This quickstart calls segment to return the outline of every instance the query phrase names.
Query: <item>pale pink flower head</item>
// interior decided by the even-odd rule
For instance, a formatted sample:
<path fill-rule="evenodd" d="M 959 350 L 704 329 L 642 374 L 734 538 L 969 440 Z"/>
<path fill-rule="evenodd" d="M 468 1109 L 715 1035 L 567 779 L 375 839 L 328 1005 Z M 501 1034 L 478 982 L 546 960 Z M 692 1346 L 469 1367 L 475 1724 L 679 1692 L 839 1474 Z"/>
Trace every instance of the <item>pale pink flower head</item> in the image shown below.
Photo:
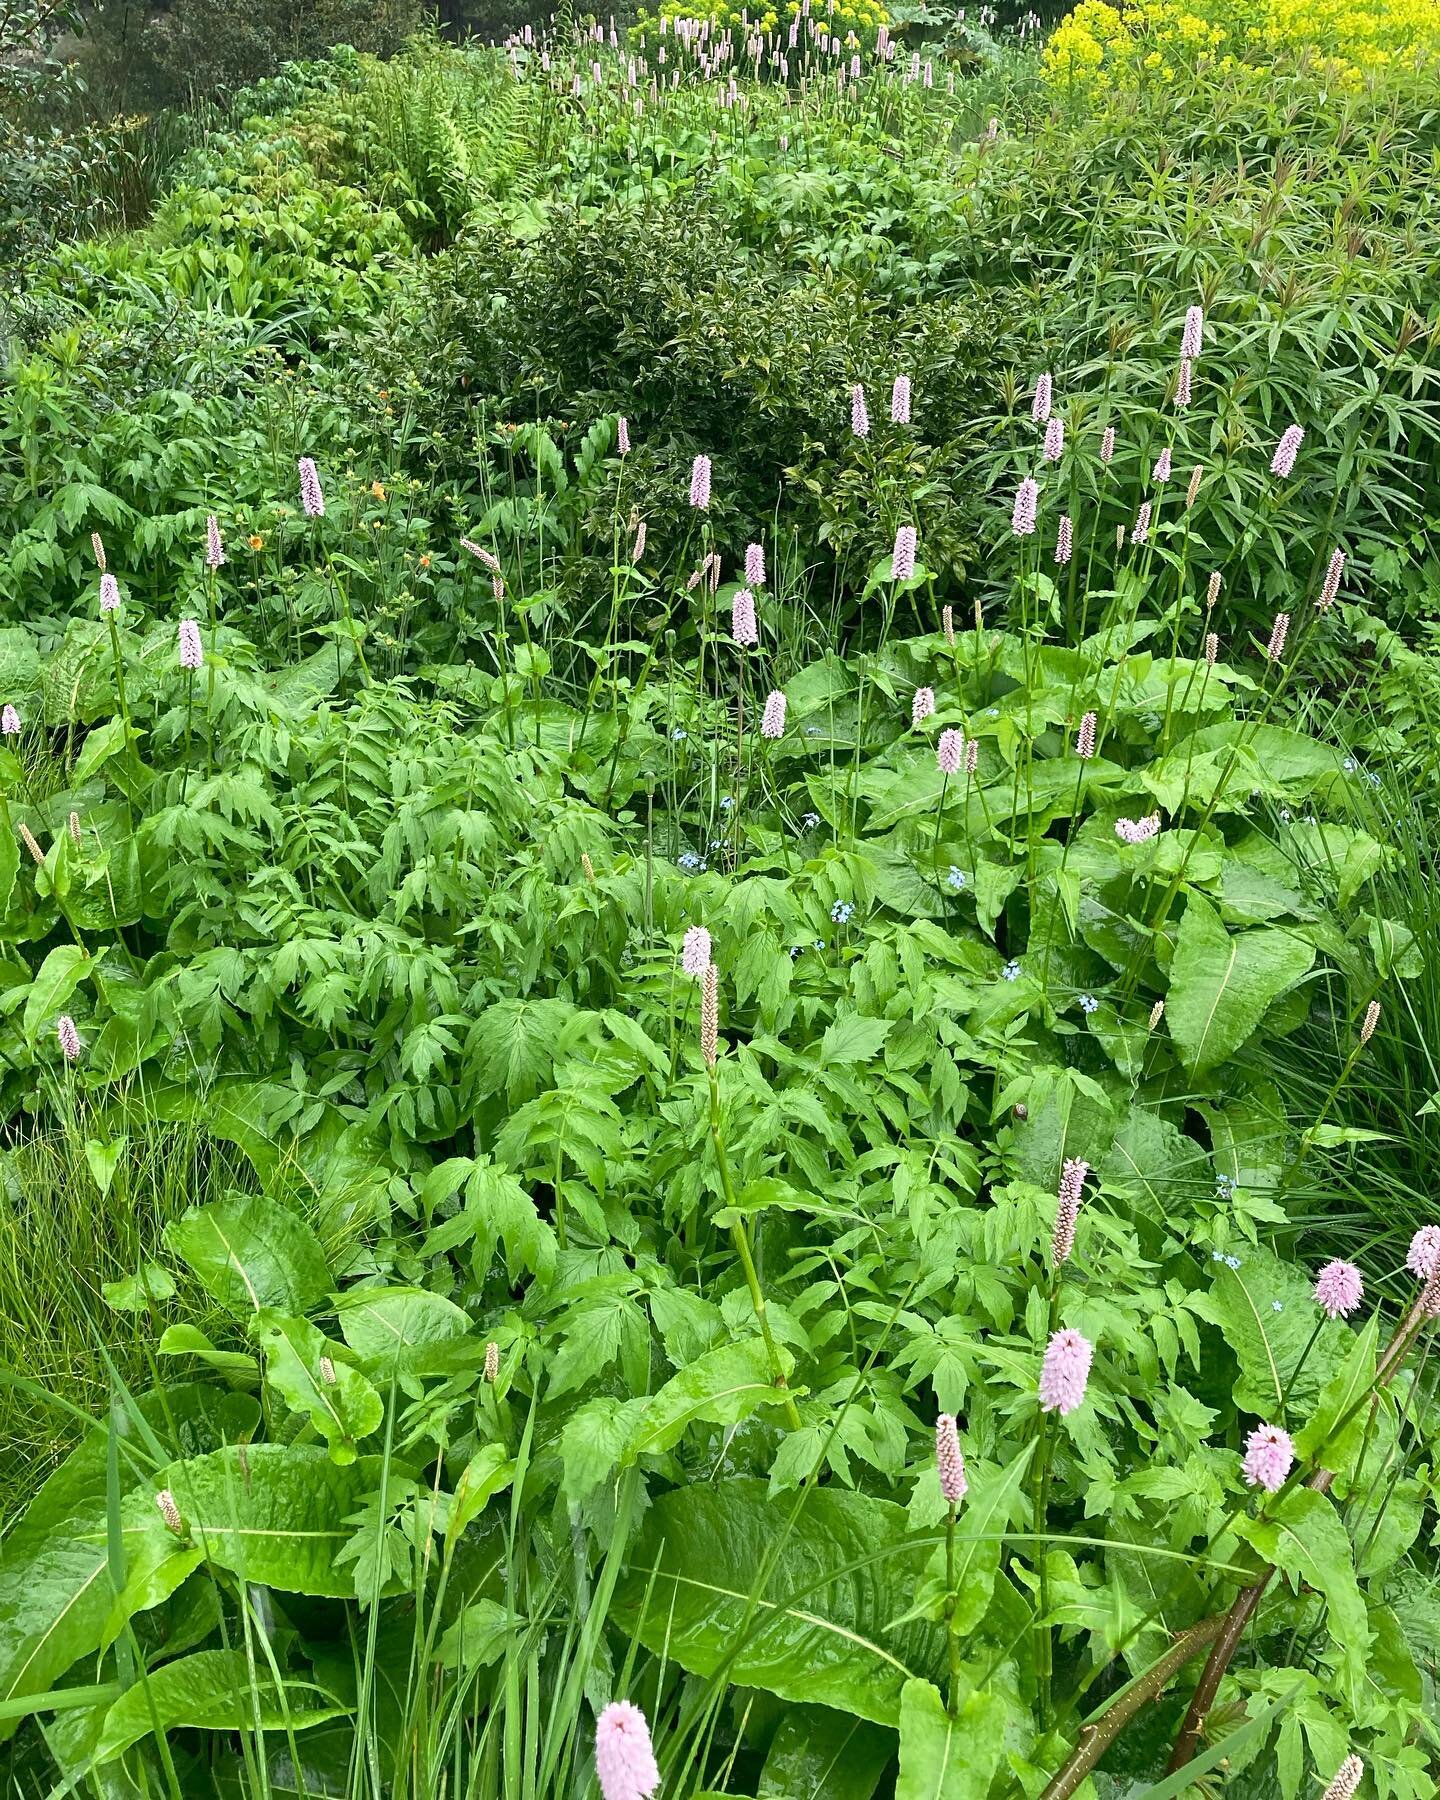
<path fill-rule="evenodd" d="M 911 379 L 905 375 L 895 376 L 892 388 L 890 415 L 891 423 L 908 425 L 911 421 Z"/>
<path fill-rule="evenodd" d="M 935 1430 L 935 1449 L 936 1465 L 942 1497 L 952 1506 L 957 1505 L 968 1491 L 968 1482 L 955 1417 L 942 1412 L 937 1418 Z"/>
<path fill-rule="evenodd" d="M 459 540 L 461 547 L 481 562 L 482 565 L 494 575 L 499 575 L 501 566 L 491 551 L 469 538 L 463 537 Z"/>
<path fill-rule="evenodd" d="M 117 581 L 113 574 L 105 573 L 100 578 L 99 607 L 102 614 L 108 614 L 119 609 L 121 602 Z"/>
<path fill-rule="evenodd" d="M 1172 452 L 1168 446 L 1162 449 L 1153 466 L 1152 473 L 1152 481 L 1156 484 L 1163 484 L 1171 478 L 1172 470 Z"/>
<path fill-rule="evenodd" d="M 108 567 L 105 549 L 101 536 L 98 531 L 91 534 L 92 551 L 97 567 L 103 574 Z"/>
<path fill-rule="evenodd" d="M 941 732 L 937 745 L 937 765 L 941 773 L 947 777 L 958 773 L 961 767 L 964 751 L 964 742 L 960 730 L 949 728 Z"/>
<path fill-rule="evenodd" d="M 1277 662 L 1282 657 L 1291 620 L 1289 613 L 1281 612 L 1276 614 L 1273 622 L 1271 635 L 1266 648 L 1267 659 L 1272 662 Z"/>
<path fill-rule="evenodd" d="M 1102 435 L 1100 454 L 1100 459 L 1103 464 L 1108 466 L 1113 459 L 1116 443 L 1116 429 L 1111 426 L 1105 428 Z"/>
<path fill-rule="evenodd" d="M 1053 403 L 1053 385 L 1052 376 L 1048 373 L 1043 373 L 1037 380 L 1032 401 L 1032 419 L 1038 423 L 1046 423 L 1050 419 Z"/>
<path fill-rule="evenodd" d="M 617 446 L 620 456 L 629 455 L 631 444 L 627 416 L 619 415 L 617 425 Z"/>
<path fill-rule="evenodd" d="M 1068 1261 L 1073 1252 L 1077 1219 L 1083 1195 L 1084 1182 L 1089 1172 L 1089 1164 L 1081 1159 L 1067 1159 L 1063 1164 L 1057 1197 L 1057 1206 L 1052 1238 L 1051 1254 L 1052 1266 L 1057 1269 Z"/>
<path fill-rule="evenodd" d="M 752 588 L 764 586 L 766 582 L 765 554 L 763 544 L 757 542 L 747 545 L 744 564 L 746 585 Z"/>
<path fill-rule="evenodd" d="M 1218 634 L 1212 632 L 1206 635 L 1204 650 L 1207 666 L 1213 668 L 1217 660 L 1219 652 L 1219 641 Z"/>
<path fill-rule="evenodd" d="M 659 1786 L 660 1774 L 653 1752 L 649 1730 L 642 1712 L 627 1700 L 606 1705 L 597 1721 L 595 1758 L 597 1775 L 603 1800 L 647 1800 Z"/>
<path fill-rule="evenodd" d="M 953 646 L 955 642 L 953 607 L 946 604 L 942 609 L 942 629 L 947 645 Z"/>
<path fill-rule="evenodd" d="M 1364 1763 L 1358 1754 L 1351 1753 L 1345 1758 L 1322 1796 L 1322 1800 L 1352 1800 L 1364 1775 Z"/>
<path fill-rule="evenodd" d="M 1190 359 L 1182 357 L 1177 374 L 1175 401 L 1177 410 L 1185 410 L 1190 406 L 1192 398 L 1192 373 L 1193 365 Z"/>
<path fill-rule="evenodd" d="M 301 457 L 298 462 L 299 485 L 302 508 L 306 516 L 313 518 L 323 517 L 325 513 L 325 502 L 319 477 L 314 460 L 308 457 Z"/>
<path fill-rule="evenodd" d="M 1332 1319 L 1349 1316 L 1359 1305 L 1363 1297 L 1363 1280 L 1360 1270 L 1351 1262 L 1333 1259 L 1319 1271 L 1312 1296 Z"/>
<path fill-rule="evenodd" d="M 219 569 L 226 560 L 219 524 L 215 515 L 208 515 L 206 525 L 207 542 L 206 553 L 206 566 L 213 571 Z"/>
<path fill-rule="evenodd" d="M 1212 610 L 1217 602 L 1221 590 L 1222 578 L 1219 571 L 1215 571 L 1210 575 L 1207 588 L 1206 607 L 1207 614 Z"/>
<path fill-rule="evenodd" d="M 1196 463 L 1192 468 L 1188 484 L 1185 503 L 1188 511 L 1193 508 L 1199 493 L 1204 474 L 1204 465 Z"/>
<path fill-rule="evenodd" d="M 754 597 L 750 590 L 742 588 L 737 590 L 732 600 L 732 634 L 737 644 L 746 647 L 756 646 L 759 640 Z"/>
<path fill-rule="evenodd" d="M 928 686 L 917 687 L 912 698 L 912 726 L 917 727 L 934 713 L 936 704 L 934 690 Z"/>
<path fill-rule="evenodd" d="M 712 959 L 712 944 L 711 935 L 705 927 L 696 925 L 689 928 L 685 933 L 682 945 L 681 964 L 684 973 L 694 978 L 700 978 Z"/>
<path fill-rule="evenodd" d="M 1332 554 L 1328 565 L 1321 592 L 1316 602 L 1317 609 L 1322 612 L 1327 611 L 1337 598 L 1346 560 L 1345 553 L 1337 548 Z"/>
<path fill-rule="evenodd" d="M 1039 1384 L 1039 1405 L 1043 1412 L 1057 1411 L 1064 1417 L 1084 1403 L 1093 1356 L 1093 1345 L 1077 1330 L 1065 1327 L 1051 1337 L 1045 1351 Z"/>
<path fill-rule="evenodd" d="M 1145 843 L 1157 836 L 1162 826 L 1158 812 L 1137 820 L 1122 818 L 1116 821 L 1115 833 L 1126 845 L 1137 846 Z"/>
<path fill-rule="evenodd" d="M 892 555 L 892 579 L 897 582 L 907 581 L 914 576 L 917 542 L 916 528 L 908 524 L 897 529 Z"/>
<path fill-rule="evenodd" d="M 178 630 L 178 660 L 180 668 L 191 671 L 197 670 L 203 665 L 203 648 L 198 624 L 194 620 L 186 619 L 180 622 Z"/>
<path fill-rule="evenodd" d="M 61 1015 L 57 1022 L 57 1036 L 60 1048 L 66 1060 L 73 1063 L 81 1057 L 82 1045 L 74 1019 L 69 1015 Z"/>
<path fill-rule="evenodd" d="M 1133 544 L 1143 544 L 1148 540 L 1152 509 L 1152 502 L 1146 501 L 1140 505 L 1131 535 Z"/>
<path fill-rule="evenodd" d="M 1272 1494 L 1280 1491 L 1295 1461 L 1294 1446 L 1289 1434 L 1281 1427 L 1262 1424 L 1248 1436 L 1241 1472 L 1246 1483 L 1253 1487 L 1257 1486 Z"/>
<path fill-rule="evenodd" d="M 1084 713 L 1077 732 L 1075 743 L 1075 755 L 1082 760 L 1090 760 L 1096 753 L 1097 714 L 1094 710 Z"/>
<path fill-rule="evenodd" d="M 967 775 L 974 775 L 978 768 L 979 744 L 977 738 L 972 738 L 966 742 L 965 751 L 965 768 Z"/>
<path fill-rule="evenodd" d="M 1418 1280 L 1427 1281 L 1440 1270 L 1440 1226 L 1428 1225 L 1420 1228 L 1413 1235 L 1407 1254 L 1406 1267 Z"/>
<path fill-rule="evenodd" d="M 1204 314 L 1200 305 L 1192 305 L 1187 309 L 1182 334 L 1181 354 L 1183 358 L 1193 361 L 1200 356 L 1202 347 Z"/>
<path fill-rule="evenodd" d="M 702 454 L 695 457 L 692 466 L 689 502 L 693 508 L 704 510 L 709 508 L 711 495 L 711 458 Z"/>
<path fill-rule="evenodd" d="M 1063 455 L 1065 430 L 1063 418 L 1057 414 L 1053 416 L 1047 421 L 1043 444 L 1043 459 L 1047 462 L 1058 462 Z"/>
<path fill-rule="evenodd" d="M 1073 554 L 1073 524 L 1069 515 L 1062 515 L 1058 523 L 1055 555 L 1054 560 L 1059 565 L 1069 565 Z"/>
<path fill-rule="evenodd" d="M 21 720 L 15 705 L 7 703 L 0 712 L 0 734 L 7 737 L 18 735 L 21 730 Z"/>
<path fill-rule="evenodd" d="M 869 437 L 870 425 L 863 386 L 857 383 L 851 387 L 851 428 L 853 435 L 862 439 Z"/>
<path fill-rule="evenodd" d="M 1020 484 L 1017 490 L 1012 511 L 1012 530 L 1016 535 L 1027 536 L 1035 533 L 1038 507 L 1038 485 L 1033 478 L 1027 477 Z"/>
<path fill-rule="evenodd" d="M 1285 430 L 1278 443 L 1270 465 L 1271 473 L 1280 478 L 1287 478 L 1293 471 L 1305 434 L 1304 429 L 1292 423 Z"/>
<path fill-rule="evenodd" d="M 772 690 L 767 696 L 762 715 L 761 734 L 765 739 L 776 740 L 783 736 L 785 728 L 787 707 L 786 695 L 781 690 Z"/>
<path fill-rule="evenodd" d="M 1372 1000 L 1367 1006 L 1362 1022 L 1359 1034 L 1359 1044 L 1363 1048 L 1372 1038 L 1380 1020 L 1382 1012 L 1381 1003 L 1377 1000 Z"/>

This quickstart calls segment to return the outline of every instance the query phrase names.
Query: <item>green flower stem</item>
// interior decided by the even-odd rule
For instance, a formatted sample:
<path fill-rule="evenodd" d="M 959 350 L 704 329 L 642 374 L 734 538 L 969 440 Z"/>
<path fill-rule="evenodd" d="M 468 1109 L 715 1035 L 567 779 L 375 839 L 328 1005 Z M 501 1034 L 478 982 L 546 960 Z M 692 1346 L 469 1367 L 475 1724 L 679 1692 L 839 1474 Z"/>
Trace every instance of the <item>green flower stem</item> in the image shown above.
<path fill-rule="evenodd" d="M 1048 1500 L 1053 1442 L 1050 1414 L 1041 1410 L 1039 1416 L 1034 1474 L 1034 1512 L 1036 1543 L 1034 1565 L 1038 1581 L 1037 1620 L 1034 1631 L 1034 1657 L 1042 1732 L 1049 1729 L 1053 1715 L 1052 1697 L 1053 1643 L 1047 1618 L 1049 1607 L 1048 1571 L 1046 1566 Z M 1061 1274 L 1057 1268 L 1053 1281 L 1046 1338 L 1046 1345 L 1059 1327 Z"/>
<path fill-rule="evenodd" d="M 946 1525 L 946 1596 L 944 1610 L 948 1656 L 949 1680 L 948 1709 L 953 1718 L 958 1712 L 959 1694 L 962 1679 L 960 1642 L 953 1623 L 957 1600 L 955 1580 L 955 1537 L 957 1514 L 956 1502 L 949 1502 Z"/>
<path fill-rule="evenodd" d="M 743 1269 L 754 1312 L 765 1346 L 773 1385 L 783 1391 L 787 1383 L 768 1319 L 765 1299 L 753 1256 L 747 1228 L 738 1214 L 738 1202 L 725 1148 L 721 1121 L 718 1083 L 715 1072 L 712 1068 L 708 1073 L 710 1101 L 710 1132 L 716 1153 L 718 1168 L 727 1206 L 735 1216 L 731 1229 L 732 1240 Z M 787 1394 L 785 1401 L 786 1420 L 792 1430 L 798 1430 L 802 1424 L 793 1399 Z"/>

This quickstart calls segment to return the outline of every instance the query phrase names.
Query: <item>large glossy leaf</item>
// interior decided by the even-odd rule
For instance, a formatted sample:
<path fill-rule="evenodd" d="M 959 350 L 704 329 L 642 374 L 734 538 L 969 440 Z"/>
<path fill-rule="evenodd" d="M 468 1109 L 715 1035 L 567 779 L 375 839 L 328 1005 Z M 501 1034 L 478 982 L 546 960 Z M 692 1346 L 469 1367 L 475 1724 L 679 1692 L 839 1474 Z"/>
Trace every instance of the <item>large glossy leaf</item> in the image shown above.
<path fill-rule="evenodd" d="M 27 1040 L 33 1044 L 46 1030 L 53 1036 L 57 1018 L 81 981 L 96 966 L 87 952 L 76 944 L 62 944 L 51 950 L 35 975 L 24 1007 L 23 1028 Z"/>
<path fill-rule="evenodd" d="M 646 1406 L 626 1454 L 627 1461 L 639 1455 L 662 1452 L 674 1447 L 692 1421 L 734 1425 L 762 1406 L 783 1404 L 789 1395 L 775 1387 L 764 1342 L 757 1338 L 717 1347 L 706 1352 L 666 1382 Z M 794 1358 L 776 1346 L 788 1374 Z"/>
<path fill-rule="evenodd" d="M 901 1690 L 909 1678 L 937 1676 L 944 1664 L 943 1633 L 924 1619 L 893 1626 L 895 1596 L 913 1591 L 922 1576 L 930 1546 L 914 1542 L 901 1507 L 845 1491 L 817 1490 L 809 1494 L 792 1529 L 786 1530 L 794 1499 L 770 1501 L 763 1482 L 743 1478 L 666 1493 L 652 1508 L 617 1597 L 621 1612 L 646 1645 L 707 1677 L 723 1667 L 731 1680 L 797 1701 L 828 1705 L 880 1724 L 897 1725 Z M 774 1560 L 765 1593 L 756 1593 L 763 1571 Z"/>
<path fill-rule="evenodd" d="M 154 1731 L 187 1728 L 230 1731 L 255 1728 L 303 1730 L 343 1715 L 348 1709 L 329 1700 L 310 1684 L 286 1683 L 282 1694 L 262 1665 L 253 1683 L 246 1657 L 241 1651 L 203 1650 L 161 1666 L 125 1692 L 108 1710 L 94 1755 L 97 1766 L 112 1760 Z"/>
<path fill-rule="evenodd" d="M 1312 1298 L 1310 1280 L 1296 1266 L 1257 1246 L 1242 1254 L 1239 1268 L 1220 1267 L 1209 1297 L 1227 1343 L 1236 1356 L 1240 1371 L 1232 1392 L 1236 1405 L 1263 1418 L 1277 1423 L 1282 1396 L 1294 1407 L 1309 1408 L 1350 1347 L 1353 1334 L 1339 1321 L 1325 1321 L 1313 1343 L 1310 1336 L 1320 1313 Z"/>
<path fill-rule="evenodd" d="M 794 1706 L 787 1711 L 774 1736 L 758 1783 L 757 1800 L 869 1800 L 895 1753 L 895 1733 L 871 1723 L 824 1707 Z"/>
<path fill-rule="evenodd" d="M 165 1228 L 168 1247 L 181 1256 L 215 1298 L 241 1317 L 268 1306 L 284 1313 L 302 1313 L 320 1304 L 333 1284 L 319 1240 L 304 1220 L 267 1197 L 239 1195 L 204 1206 L 195 1206 Z"/>
<path fill-rule="evenodd" d="M 45 1483 L 0 1551 L 0 1701 L 44 1691 L 78 1658 L 92 1653 L 104 1639 L 115 1599 L 106 1550 L 107 1430 L 97 1427 Z M 188 1385 L 145 1397 L 134 1404 L 158 1435 L 174 1449 L 198 1452 L 254 1432 L 259 1410 L 252 1397 Z M 156 1486 L 133 1459 L 134 1446 L 119 1459 L 126 1505 L 126 1561 L 158 1567 L 177 1547 L 153 1506 Z"/>
<path fill-rule="evenodd" d="M 1008 1707 L 1002 1693 L 982 1689 L 968 1696 L 953 1716 L 946 1711 L 940 1692 L 928 1681 L 912 1680 L 903 1689 L 900 1719 L 900 1762 L 894 1800 L 985 1800 L 1002 1754 Z"/>
<path fill-rule="evenodd" d="M 353 1462 L 358 1441 L 376 1432 L 383 1418 L 383 1405 L 377 1390 L 360 1371 L 327 1355 L 325 1336 L 312 1323 L 265 1308 L 255 1315 L 250 1334 L 265 1356 L 266 1383 L 292 1410 L 306 1414 L 337 1462 Z"/>
<path fill-rule="evenodd" d="M 355 1532 L 349 1520 L 378 1485 L 378 1458 L 366 1457 L 341 1467 L 319 1446 L 259 1445 L 224 1449 L 171 1466 L 156 1485 L 171 1488 L 189 1533 L 211 1562 L 247 1580 L 288 1592 L 335 1598 L 353 1598 L 353 1577 L 334 1563 L 337 1552 Z"/>
<path fill-rule="evenodd" d="M 450 1359 L 434 1353 L 439 1346 L 453 1344 L 471 1333 L 471 1316 L 442 1296 L 414 1287 L 356 1288 L 335 1300 L 341 1334 L 360 1359 L 361 1365 L 373 1380 L 383 1383 L 395 1377 L 419 1374 L 446 1367 Z M 475 1340 L 479 1356 L 483 1357 L 483 1344 Z"/>
<path fill-rule="evenodd" d="M 1331 1638 L 1343 1658 L 1341 1666 L 1355 1699 L 1363 1688 L 1369 1634 L 1366 1607 L 1355 1575 L 1352 1548 L 1348 1534 L 1329 1496 L 1303 1486 L 1284 1496 L 1268 1518 L 1240 1517 L 1233 1528 L 1281 1571 L 1323 1594 L 1327 1603 L 1327 1620 Z"/>
<path fill-rule="evenodd" d="M 1281 928 L 1262 928 L 1229 934 L 1215 909 L 1199 895 L 1192 892 L 1181 922 L 1171 968 L 1165 1020 L 1181 1059 L 1192 1075 L 1223 1064 L 1251 1036 L 1272 1002 L 1303 979 L 1314 963 L 1314 947 Z"/>

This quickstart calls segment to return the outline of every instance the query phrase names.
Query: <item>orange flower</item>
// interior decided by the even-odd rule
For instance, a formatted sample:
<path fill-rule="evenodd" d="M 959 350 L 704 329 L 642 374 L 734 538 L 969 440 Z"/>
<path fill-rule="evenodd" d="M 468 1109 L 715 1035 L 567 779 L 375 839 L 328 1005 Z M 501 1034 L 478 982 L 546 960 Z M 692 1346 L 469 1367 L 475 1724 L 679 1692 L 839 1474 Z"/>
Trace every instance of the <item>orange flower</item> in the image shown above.
<path fill-rule="evenodd" d="M 259 551 L 264 548 L 265 541 L 264 537 L 257 533 L 249 535 L 248 544 L 252 551 Z"/>
<path fill-rule="evenodd" d="M 370 492 L 375 499 L 383 501 L 386 497 L 386 491 L 383 485 L 380 481 L 376 480 L 370 485 Z"/>
<path fill-rule="evenodd" d="M 431 566 L 431 558 L 430 554 L 426 553 L 420 556 L 419 561 L 420 568 L 427 569 Z"/>

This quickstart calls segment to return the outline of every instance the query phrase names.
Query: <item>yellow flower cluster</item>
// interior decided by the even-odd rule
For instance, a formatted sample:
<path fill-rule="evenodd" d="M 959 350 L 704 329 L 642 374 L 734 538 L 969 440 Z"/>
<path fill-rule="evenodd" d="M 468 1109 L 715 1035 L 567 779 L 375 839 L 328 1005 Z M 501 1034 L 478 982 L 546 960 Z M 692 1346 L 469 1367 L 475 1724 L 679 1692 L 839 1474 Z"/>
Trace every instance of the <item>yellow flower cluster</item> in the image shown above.
<path fill-rule="evenodd" d="M 706 19 L 716 28 L 756 29 L 771 34 L 779 29 L 781 15 L 771 3 L 760 7 L 730 0 L 663 0 L 656 13 L 641 12 L 638 21 L 642 30 L 660 17 Z M 872 34 L 881 26 L 889 23 L 889 13 L 877 0 L 839 0 L 831 7 L 822 0 L 813 0 L 812 13 L 818 25 L 825 24 L 829 30 L 847 42 L 858 34 Z M 786 0 L 783 10 L 786 24 L 802 11 L 800 0 Z"/>
<path fill-rule="evenodd" d="M 1440 4 L 1435 0 L 1118 0 L 1081 0 L 1055 30 L 1044 52 L 1045 72 L 1052 82 L 1096 90 L 1131 89 L 1147 78 L 1173 82 L 1178 73 L 1240 71 L 1257 77 L 1280 61 L 1307 60 L 1321 65 L 1325 74 L 1350 86 L 1360 86 L 1368 76 L 1393 67 L 1419 68 L 1440 61 Z"/>

